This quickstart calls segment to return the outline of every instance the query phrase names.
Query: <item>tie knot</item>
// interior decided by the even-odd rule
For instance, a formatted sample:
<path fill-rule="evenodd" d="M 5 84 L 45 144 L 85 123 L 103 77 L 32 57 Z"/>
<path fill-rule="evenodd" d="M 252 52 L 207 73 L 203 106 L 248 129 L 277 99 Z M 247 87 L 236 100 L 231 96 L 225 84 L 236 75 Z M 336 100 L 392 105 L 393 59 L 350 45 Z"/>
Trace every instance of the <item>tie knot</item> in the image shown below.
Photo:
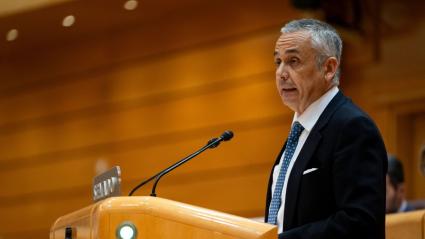
<path fill-rule="evenodd" d="M 299 137 L 301 133 L 304 129 L 304 127 L 297 121 L 295 121 L 292 127 L 291 132 L 290 134 L 297 138 Z"/>

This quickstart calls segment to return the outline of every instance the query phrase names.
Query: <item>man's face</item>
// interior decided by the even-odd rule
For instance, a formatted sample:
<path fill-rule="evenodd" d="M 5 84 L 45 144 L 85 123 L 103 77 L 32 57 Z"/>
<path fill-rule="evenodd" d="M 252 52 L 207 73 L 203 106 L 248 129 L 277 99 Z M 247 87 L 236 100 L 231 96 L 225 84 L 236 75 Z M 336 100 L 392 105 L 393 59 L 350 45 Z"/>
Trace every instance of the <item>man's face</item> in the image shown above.
<path fill-rule="evenodd" d="M 312 47 L 310 34 L 305 31 L 299 31 L 291 33 L 283 33 L 277 40 L 275 48 L 275 62 L 277 67 L 276 72 L 276 83 L 278 91 L 284 104 L 299 114 L 303 113 L 306 108 L 332 87 L 331 81 L 333 76 L 329 79 L 325 77 L 327 71 L 319 68 L 316 63 L 316 50 Z"/>
<path fill-rule="evenodd" d="M 386 212 L 388 213 L 392 213 L 396 212 L 398 208 L 397 207 L 395 197 L 395 190 L 391 184 L 390 181 L 388 174 L 386 177 Z"/>
<path fill-rule="evenodd" d="M 394 213 L 398 211 L 404 199 L 404 185 L 400 184 L 396 188 L 391 184 L 389 176 L 387 174 L 386 179 L 386 213 Z"/>

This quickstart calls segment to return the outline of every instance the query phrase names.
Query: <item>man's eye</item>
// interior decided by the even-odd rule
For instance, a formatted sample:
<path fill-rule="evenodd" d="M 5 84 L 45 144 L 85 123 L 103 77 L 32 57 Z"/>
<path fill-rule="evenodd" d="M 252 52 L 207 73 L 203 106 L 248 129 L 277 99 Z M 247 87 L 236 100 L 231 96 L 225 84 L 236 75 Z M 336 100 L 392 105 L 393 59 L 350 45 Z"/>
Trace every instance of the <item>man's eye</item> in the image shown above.
<path fill-rule="evenodd" d="M 281 60 L 275 60 L 275 65 L 278 66 L 281 64 Z"/>
<path fill-rule="evenodd" d="M 299 63 L 299 59 L 297 58 L 291 58 L 289 62 L 291 63 L 289 64 L 295 64 Z"/>

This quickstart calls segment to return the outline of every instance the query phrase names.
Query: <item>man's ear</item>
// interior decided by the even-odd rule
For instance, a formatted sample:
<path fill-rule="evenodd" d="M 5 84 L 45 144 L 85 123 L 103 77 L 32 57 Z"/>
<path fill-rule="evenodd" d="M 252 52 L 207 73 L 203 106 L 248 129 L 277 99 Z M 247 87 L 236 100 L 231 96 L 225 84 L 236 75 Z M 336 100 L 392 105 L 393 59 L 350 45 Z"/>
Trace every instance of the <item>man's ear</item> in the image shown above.
<path fill-rule="evenodd" d="M 332 81 L 332 80 L 336 73 L 338 66 L 338 60 L 334 57 L 328 57 L 323 66 L 324 72 L 324 74 L 325 80 L 329 82 Z"/>

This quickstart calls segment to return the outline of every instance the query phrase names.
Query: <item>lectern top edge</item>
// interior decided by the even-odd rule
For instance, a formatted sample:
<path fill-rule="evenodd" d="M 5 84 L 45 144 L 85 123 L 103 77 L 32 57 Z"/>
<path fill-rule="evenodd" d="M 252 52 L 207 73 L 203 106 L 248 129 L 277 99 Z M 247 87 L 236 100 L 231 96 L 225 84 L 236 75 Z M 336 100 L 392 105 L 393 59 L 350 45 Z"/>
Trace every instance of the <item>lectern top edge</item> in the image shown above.
<path fill-rule="evenodd" d="M 133 220 L 139 229 L 140 233 L 155 233 L 151 230 L 156 229 L 158 234 L 154 235 L 158 238 L 167 233 L 163 228 L 178 227 L 172 231 L 178 234 L 178 230 L 182 234 L 181 238 L 187 237 L 187 230 L 191 231 L 190 235 L 200 235 L 207 232 L 214 234 L 219 233 L 224 238 L 275 238 L 277 234 L 275 226 L 220 212 L 190 205 L 161 198 L 141 196 L 143 197 L 132 196 L 134 197 L 113 197 L 98 202 L 90 206 L 61 217 L 55 222 L 51 229 L 51 239 L 59 239 L 61 234 L 57 231 L 64 231 L 73 225 L 77 225 L 76 230 L 76 238 L 115 238 L 113 227 L 123 221 Z M 192 238 L 203 238 L 196 236 Z M 184 230 L 181 228 L 189 228 Z M 86 237 L 82 237 L 83 233 Z"/>

